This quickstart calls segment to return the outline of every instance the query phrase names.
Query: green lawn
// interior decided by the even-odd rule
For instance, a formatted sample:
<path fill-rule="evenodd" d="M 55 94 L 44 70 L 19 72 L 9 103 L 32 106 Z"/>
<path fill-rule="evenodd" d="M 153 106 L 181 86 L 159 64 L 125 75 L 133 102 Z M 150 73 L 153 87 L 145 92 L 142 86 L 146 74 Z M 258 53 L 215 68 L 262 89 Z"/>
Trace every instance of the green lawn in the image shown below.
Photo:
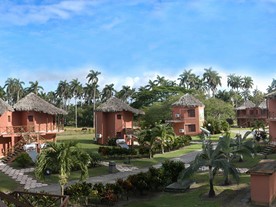
<path fill-rule="evenodd" d="M 11 192 L 15 190 L 16 189 L 20 188 L 20 184 L 5 174 L 1 172 L 0 173 L 0 191 L 5 192 Z"/>

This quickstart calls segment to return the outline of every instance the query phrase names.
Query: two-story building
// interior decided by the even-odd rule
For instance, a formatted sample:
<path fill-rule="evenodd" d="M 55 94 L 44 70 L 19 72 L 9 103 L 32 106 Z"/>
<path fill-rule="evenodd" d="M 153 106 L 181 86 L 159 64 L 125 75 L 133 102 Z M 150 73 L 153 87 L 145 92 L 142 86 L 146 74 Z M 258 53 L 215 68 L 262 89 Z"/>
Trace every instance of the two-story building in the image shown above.
<path fill-rule="evenodd" d="M 187 93 L 179 99 L 179 100 L 172 104 L 172 119 L 166 122 L 171 123 L 174 130 L 175 134 L 179 136 L 182 135 L 197 135 L 201 133 L 201 129 L 199 129 L 203 126 L 204 120 L 204 107 L 205 107 L 203 103 L 190 94 Z"/>
<path fill-rule="evenodd" d="M 130 106 L 121 100 L 115 97 L 112 97 L 102 104 L 96 108 L 96 115 L 95 119 L 97 142 L 100 144 L 107 144 L 109 139 L 114 138 L 120 138 L 125 140 L 127 144 L 131 144 L 133 133 L 133 119 L 134 115 L 144 114 L 144 112 L 140 110 L 134 108 Z"/>
<path fill-rule="evenodd" d="M 270 141 L 275 142 L 276 142 L 276 91 L 272 91 L 274 92 L 269 93 L 266 95 L 267 101 L 268 114 L 267 119 L 269 127 L 269 131 Z"/>
<path fill-rule="evenodd" d="M 258 106 L 251 101 L 250 100 L 246 100 L 242 105 L 236 108 L 237 124 L 240 127 L 252 127 L 254 123 L 256 120 L 264 122 L 266 125 L 267 121 L 267 113 L 268 115 L 267 105 L 265 100 L 259 105 Z"/>
<path fill-rule="evenodd" d="M 5 156 L 9 153 L 13 151 L 16 146 L 20 147 L 24 144 L 30 142 L 43 143 L 47 141 L 55 141 L 57 132 L 63 132 L 63 120 L 62 116 L 68 113 L 67 112 L 54 106 L 38 96 L 34 93 L 30 93 L 25 97 L 20 100 L 12 107 L 10 106 L 2 100 L 0 100 L 0 156 Z"/>

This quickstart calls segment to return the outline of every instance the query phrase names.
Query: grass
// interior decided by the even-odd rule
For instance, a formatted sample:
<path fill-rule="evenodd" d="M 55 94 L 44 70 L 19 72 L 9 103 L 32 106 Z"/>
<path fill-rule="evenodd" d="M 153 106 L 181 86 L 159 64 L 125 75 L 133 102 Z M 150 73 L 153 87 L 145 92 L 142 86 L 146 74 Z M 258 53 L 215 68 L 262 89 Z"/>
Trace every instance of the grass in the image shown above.
<path fill-rule="evenodd" d="M 249 179 L 249 175 L 241 175 L 241 181 L 239 185 L 235 184 L 228 186 L 222 186 L 221 184 L 223 181 L 221 176 L 215 178 L 215 186 L 216 198 L 208 198 L 209 186 L 207 182 L 207 177 L 208 177 L 207 173 L 197 173 L 193 178 L 196 180 L 196 184 L 193 184 L 189 190 L 183 193 L 171 193 L 163 192 L 156 194 L 146 196 L 139 199 L 139 203 L 134 197 L 134 200 L 127 203 L 120 206 L 129 207 L 141 207 L 139 206 L 148 207 L 170 207 L 168 206 L 181 207 L 183 206 L 188 207 L 202 207 L 200 206 L 209 207 L 214 207 L 225 206 L 229 202 L 235 198 L 239 192 L 248 187 Z"/>
<path fill-rule="evenodd" d="M 16 189 L 20 188 L 20 184 L 19 183 L 15 181 L 7 175 L 1 172 L 0 173 L 0 183 L 1 183 L 0 187 L 0 191 L 5 192 L 11 192 L 15 190 Z"/>
<path fill-rule="evenodd" d="M 196 150 L 200 150 L 202 146 L 201 144 L 192 144 L 190 145 L 175 151 L 167 152 L 164 154 L 157 154 L 151 159 L 147 158 L 135 159 L 131 159 L 131 165 L 141 168 L 149 167 L 156 164 L 161 163 L 166 160 L 169 159 L 183 155 Z M 118 162 L 120 162 L 119 160 Z"/>

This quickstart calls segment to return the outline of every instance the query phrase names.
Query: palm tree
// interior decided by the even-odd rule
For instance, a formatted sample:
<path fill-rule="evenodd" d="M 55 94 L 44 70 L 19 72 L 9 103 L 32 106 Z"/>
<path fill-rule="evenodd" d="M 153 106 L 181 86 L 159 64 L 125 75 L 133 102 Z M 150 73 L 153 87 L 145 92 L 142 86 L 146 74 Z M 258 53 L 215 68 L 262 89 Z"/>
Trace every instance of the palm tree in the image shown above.
<path fill-rule="evenodd" d="M 248 99 L 248 98 L 250 94 L 250 90 L 253 86 L 254 85 L 253 82 L 252 78 L 248 76 L 246 76 L 242 78 L 242 82 L 241 85 L 243 89 L 243 92 L 244 100 Z"/>
<path fill-rule="evenodd" d="M 29 93 L 34 92 L 32 93 L 38 94 L 41 89 L 43 92 L 44 88 L 43 87 L 39 85 L 38 81 L 32 82 L 34 81 L 30 81 L 29 83 L 30 85 L 27 89 L 26 87 L 26 92 Z"/>
<path fill-rule="evenodd" d="M 5 95 L 6 97 L 6 93 L 3 86 L 2 88 L 0 85 L 0 98 L 4 100 L 6 98 Z"/>
<path fill-rule="evenodd" d="M 268 94 L 269 93 L 275 90 L 276 88 L 276 79 L 273 78 L 272 82 L 271 83 L 266 90 L 267 90 Z"/>
<path fill-rule="evenodd" d="M 228 88 L 230 86 L 234 91 L 236 88 L 237 93 L 239 90 L 242 86 L 242 77 L 240 76 L 236 76 L 235 74 L 231 74 L 227 76 L 227 84 Z"/>
<path fill-rule="evenodd" d="M 17 102 L 23 95 L 23 88 L 24 82 L 20 81 L 19 79 L 13 78 L 8 78 L 5 83 L 4 88 L 6 88 L 6 90 L 8 101 L 9 104 L 13 104 Z"/>
<path fill-rule="evenodd" d="M 102 102 L 106 101 L 107 100 L 113 96 L 116 91 L 114 88 L 114 84 L 108 84 L 110 85 L 105 85 L 105 86 L 102 91 L 101 96 L 102 94 L 102 99 L 101 97 Z"/>
<path fill-rule="evenodd" d="M 179 82 L 179 86 L 182 86 L 186 89 L 189 87 L 190 79 L 193 74 L 192 73 L 192 69 L 188 70 L 185 70 L 182 74 L 178 75 L 181 76 L 177 79 L 181 82 Z"/>
<path fill-rule="evenodd" d="M 78 124 L 77 126 L 77 99 L 81 97 L 82 95 L 83 89 L 81 83 L 77 80 L 79 79 L 73 79 L 70 83 L 70 88 L 73 96 L 75 100 L 75 126 L 77 129 Z"/>
<path fill-rule="evenodd" d="M 164 154 L 164 147 L 168 145 L 166 144 L 172 144 L 173 141 L 175 136 L 173 128 L 170 125 L 166 124 L 162 124 L 158 123 L 153 129 L 153 131 L 156 137 L 156 141 L 160 143 L 161 149 L 162 154 Z"/>
<path fill-rule="evenodd" d="M 153 151 L 155 147 L 157 142 L 156 141 L 156 137 L 152 129 L 153 128 L 148 128 L 141 130 L 138 136 L 139 144 L 140 144 L 145 147 L 149 149 L 149 158 L 152 159 L 153 157 L 154 152 Z"/>
<path fill-rule="evenodd" d="M 118 92 L 116 93 L 116 97 L 126 102 L 128 98 L 129 99 L 135 91 L 135 89 L 131 89 L 130 86 L 122 86 L 122 89 Z"/>
<path fill-rule="evenodd" d="M 57 88 L 56 93 L 57 96 L 61 98 L 63 104 L 62 108 L 66 109 L 67 104 L 67 100 L 71 98 L 70 89 L 69 83 L 65 80 L 64 81 L 60 81 Z"/>
<path fill-rule="evenodd" d="M 205 72 L 203 74 L 203 80 L 207 83 L 209 90 L 209 97 L 210 95 L 210 90 L 212 91 L 212 95 L 214 96 L 216 92 L 218 84 L 219 85 L 221 86 L 221 76 L 219 76 L 219 74 L 210 67 L 211 68 L 205 69 L 204 68 Z"/>
<path fill-rule="evenodd" d="M 217 145 L 215 149 L 214 150 L 211 142 L 208 142 L 203 145 L 203 149 L 201 153 L 196 156 L 195 160 L 191 163 L 189 167 L 184 170 L 181 176 L 181 179 L 184 179 L 190 176 L 196 172 L 200 167 L 206 166 L 208 167 L 209 183 L 209 197 L 215 197 L 214 184 L 213 185 L 214 178 L 218 169 L 222 169 L 225 172 L 229 173 L 234 177 L 237 182 L 239 181 L 239 174 L 237 170 L 232 164 L 227 161 L 227 158 L 225 154 L 222 150 L 221 145 Z"/>
<path fill-rule="evenodd" d="M 220 139 L 218 143 L 218 145 L 220 145 L 222 151 L 226 156 L 226 158 L 229 163 L 233 161 L 232 160 L 238 156 L 240 157 L 240 162 L 243 158 L 243 155 L 247 155 L 252 156 L 254 155 L 254 142 L 253 144 L 252 140 L 246 140 L 247 136 L 252 133 L 249 131 L 248 133 L 247 131 L 242 139 L 241 136 L 236 136 L 236 138 L 235 140 L 231 138 L 229 133 L 227 133 L 222 137 Z M 228 173 L 229 172 L 225 171 L 225 178 L 224 185 L 228 185 L 230 184 L 229 179 Z"/>
<path fill-rule="evenodd" d="M 156 80 L 152 81 L 153 80 L 149 80 L 148 82 L 148 86 L 147 84 L 144 88 L 148 90 L 151 90 L 157 86 Z"/>
<path fill-rule="evenodd" d="M 38 157 L 35 170 L 35 174 L 38 178 L 43 179 L 45 178 L 45 173 L 47 169 L 53 168 L 53 166 L 58 168 L 59 174 L 59 182 L 61 189 L 61 195 L 64 195 L 64 188 L 68 181 L 69 176 L 71 171 L 74 166 L 80 168 L 80 180 L 85 180 L 88 176 L 88 165 L 90 161 L 90 156 L 85 152 L 81 151 L 76 147 L 76 143 L 71 142 L 57 143 L 52 142 L 48 144 L 46 149 L 42 150 Z"/>
<path fill-rule="evenodd" d="M 97 85 L 99 78 L 98 80 L 98 75 L 102 74 L 100 73 L 102 72 L 92 70 L 91 69 L 89 73 L 86 77 L 87 80 L 88 78 L 88 84 L 91 84 L 93 86 L 93 90 L 90 92 L 94 92 L 90 95 L 94 95 L 92 96 L 93 98 L 93 126 L 95 129 L 95 110 L 96 102 L 95 104 L 96 100 L 96 90 L 98 85 Z M 96 130 L 95 131 L 96 133 Z"/>

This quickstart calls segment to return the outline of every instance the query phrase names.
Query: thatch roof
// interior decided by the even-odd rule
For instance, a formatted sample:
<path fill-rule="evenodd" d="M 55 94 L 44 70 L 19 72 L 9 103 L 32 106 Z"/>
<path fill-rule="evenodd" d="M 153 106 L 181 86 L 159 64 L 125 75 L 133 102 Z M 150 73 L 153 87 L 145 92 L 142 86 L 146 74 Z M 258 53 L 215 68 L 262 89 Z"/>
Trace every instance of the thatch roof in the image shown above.
<path fill-rule="evenodd" d="M 276 90 L 273 91 L 265 95 L 265 97 L 271 98 L 276 97 Z"/>
<path fill-rule="evenodd" d="M 178 101 L 172 104 L 174 106 L 184 106 L 191 107 L 200 106 L 204 106 L 204 104 L 200 101 L 190 94 L 186 93 L 188 94 L 183 95 Z"/>
<path fill-rule="evenodd" d="M 9 111 L 14 111 L 12 107 L 0 98 L 0 114 L 1 116 L 4 112 Z"/>
<path fill-rule="evenodd" d="M 242 105 L 236 108 L 236 110 L 243 110 L 249 108 L 253 108 L 257 106 L 251 101 L 250 100 L 246 100 Z"/>
<path fill-rule="evenodd" d="M 266 100 L 265 100 L 261 102 L 258 107 L 262 109 L 267 109 L 267 105 Z"/>
<path fill-rule="evenodd" d="M 29 94 L 17 102 L 14 106 L 15 111 L 30 111 L 43 112 L 43 113 L 55 115 L 60 114 L 67 114 L 67 112 L 59 108 L 58 108 L 51 104 L 46 101 L 35 94 L 33 93 L 31 93 Z"/>
<path fill-rule="evenodd" d="M 127 111 L 131 112 L 135 114 L 144 114 L 144 112 L 140 110 L 134 108 L 130 106 L 124 102 L 122 100 L 115 97 L 111 97 L 111 98 L 106 101 L 106 102 L 101 104 L 101 105 L 96 108 L 96 111 L 107 112 L 116 112 Z"/>

